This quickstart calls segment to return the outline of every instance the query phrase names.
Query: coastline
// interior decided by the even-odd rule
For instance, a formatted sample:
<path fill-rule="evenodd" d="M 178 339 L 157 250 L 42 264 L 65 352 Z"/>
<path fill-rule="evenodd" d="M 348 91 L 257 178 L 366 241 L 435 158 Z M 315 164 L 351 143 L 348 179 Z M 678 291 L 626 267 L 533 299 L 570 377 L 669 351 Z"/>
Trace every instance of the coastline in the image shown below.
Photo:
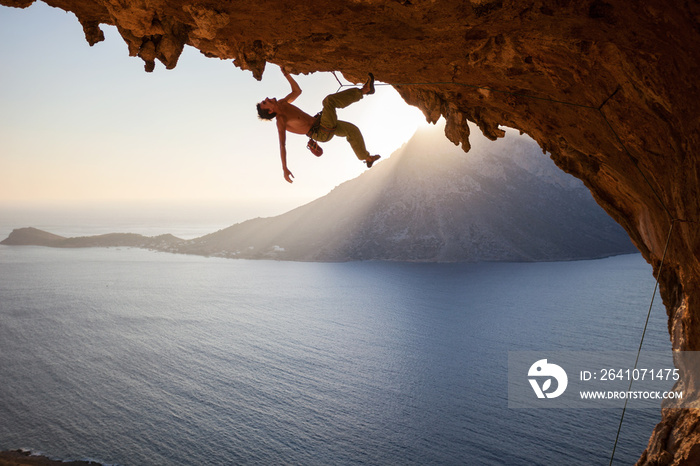
<path fill-rule="evenodd" d="M 93 461 L 64 461 L 54 460 L 44 456 L 32 454 L 30 451 L 22 450 L 16 450 L 0 451 L 0 466 L 51 466 L 55 465 L 72 466 L 101 466 L 101 464 Z"/>

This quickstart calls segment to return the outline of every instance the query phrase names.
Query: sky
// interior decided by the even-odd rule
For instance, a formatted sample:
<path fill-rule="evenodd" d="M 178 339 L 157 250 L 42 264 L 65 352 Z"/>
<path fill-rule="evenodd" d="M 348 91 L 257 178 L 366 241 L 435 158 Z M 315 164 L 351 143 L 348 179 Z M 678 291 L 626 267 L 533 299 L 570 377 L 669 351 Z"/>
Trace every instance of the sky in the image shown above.
<path fill-rule="evenodd" d="M 324 144 L 324 155 L 317 159 L 306 148 L 307 137 L 292 134 L 287 137 L 288 164 L 295 177 L 292 185 L 283 180 L 275 123 L 258 120 L 254 105 L 266 97 L 282 97 L 290 93 L 289 85 L 275 65 L 268 64 L 261 82 L 234 66 L 231 61 L 205 57 L 197 50 L 187 45 L 175 69 L 167 70 L 157 61 L 155 72 L 145 73 L 141 58 L 128 56 L 127 46 L 113 26 L 101 25 L 107 39 L 90 47 L 84 37 L 82 28 L 74 15 L 38 2 L 26 9 L 0 7 L 0 206 L 13 206 L 124 203 L 134 205 L 153 203 L 235 203 L 248 206 L 247 216 L 278 214 L 324 195 L 344 181 L 357 177 L 367 168 L 358 160 L 342 137 Z M 341 119 L 355 123 L 362 131 L 369 151 L 386 157 L 406 142 L 418 127 L 427 125 L 421 111 L 404 103 L 391 86 L 379 86 L 376 93 L 338 112 Z M 330 72 L 296 76 L 303 92 L 295 104 L 312 115 L 320 110 L 322 98 L 338 90 L 338 82 Z"/>

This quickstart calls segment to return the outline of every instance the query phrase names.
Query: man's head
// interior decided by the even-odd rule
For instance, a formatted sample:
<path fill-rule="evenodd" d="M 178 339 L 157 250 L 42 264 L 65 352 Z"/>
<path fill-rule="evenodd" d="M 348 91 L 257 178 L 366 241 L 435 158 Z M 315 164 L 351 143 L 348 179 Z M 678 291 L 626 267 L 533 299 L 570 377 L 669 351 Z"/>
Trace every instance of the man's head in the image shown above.
<path fill-rule="evenodd" d="M 271 120 L 275 118 L 277 114 L 277 103 L 276 99 L 267 98 L 261 102 L 256 105 L 259 118 L 263 120 Z"/>

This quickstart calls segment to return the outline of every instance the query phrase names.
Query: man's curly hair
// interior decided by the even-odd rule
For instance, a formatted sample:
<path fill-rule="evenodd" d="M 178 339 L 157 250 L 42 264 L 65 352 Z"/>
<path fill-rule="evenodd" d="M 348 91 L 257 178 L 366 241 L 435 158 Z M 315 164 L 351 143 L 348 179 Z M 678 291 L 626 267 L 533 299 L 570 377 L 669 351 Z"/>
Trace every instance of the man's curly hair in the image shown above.
<path fill-rule="evenodd" d="M 266 109 L 261 108 L 261 104 L 259 102 L 256 107 L 257 109 L 259 119 L 264 120 L 271 120 L 275 118 L 277 114 Z"/>

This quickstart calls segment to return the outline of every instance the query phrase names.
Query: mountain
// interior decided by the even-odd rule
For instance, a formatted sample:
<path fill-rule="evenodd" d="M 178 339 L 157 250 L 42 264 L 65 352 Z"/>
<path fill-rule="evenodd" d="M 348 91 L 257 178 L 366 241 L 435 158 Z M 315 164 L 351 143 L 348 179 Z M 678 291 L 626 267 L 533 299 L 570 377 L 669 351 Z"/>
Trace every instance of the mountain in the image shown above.
<path fill-rule="evenodd" d="M 583 183 L 558 169 L 531 139 L 509 130 L 506 137 L 495 142 L 488 141 L 477 130 L 472 133 L 472 150 L 467 154 L 446 140 L 439 126 L 419 130 L 413 138 L 387 160 L 379 163 L 359 177 L 341 185 L 322 198 L 277 217 L 251 220 L 185 243 L 180 248 L 182 252 L 234 257 L 319 261 L 371 260 L 426 261 L 541 261 L 592 258 L 636 251 L 625 231 L 597 205 Z"/>
<path fill-rule="evenodd" d="M 125 234 L 78 238 L 63 238 L 33 229 L 15 230 L 2 244 L 41 244 L 60 247 L 131 246 L 181 253 L 239 258 L 315 261 L 382 260 L 411 261 L 544 261 L 594 258 L 636 251 L 625 231 L 598 206 L 582 182 L 560 171 L 531 139 L 508 130 L 505 138 L 490 142 L 474 130 L 471 137 L 472 149 L 468 154 L 446 140 L 440 126 L 419 130 L 400 150 L 357 178 L 342 184 L 325 196 L 277 217 L 253 219 L 193 240 L 182 240 L 169 235 L 154 238 Z"/>

